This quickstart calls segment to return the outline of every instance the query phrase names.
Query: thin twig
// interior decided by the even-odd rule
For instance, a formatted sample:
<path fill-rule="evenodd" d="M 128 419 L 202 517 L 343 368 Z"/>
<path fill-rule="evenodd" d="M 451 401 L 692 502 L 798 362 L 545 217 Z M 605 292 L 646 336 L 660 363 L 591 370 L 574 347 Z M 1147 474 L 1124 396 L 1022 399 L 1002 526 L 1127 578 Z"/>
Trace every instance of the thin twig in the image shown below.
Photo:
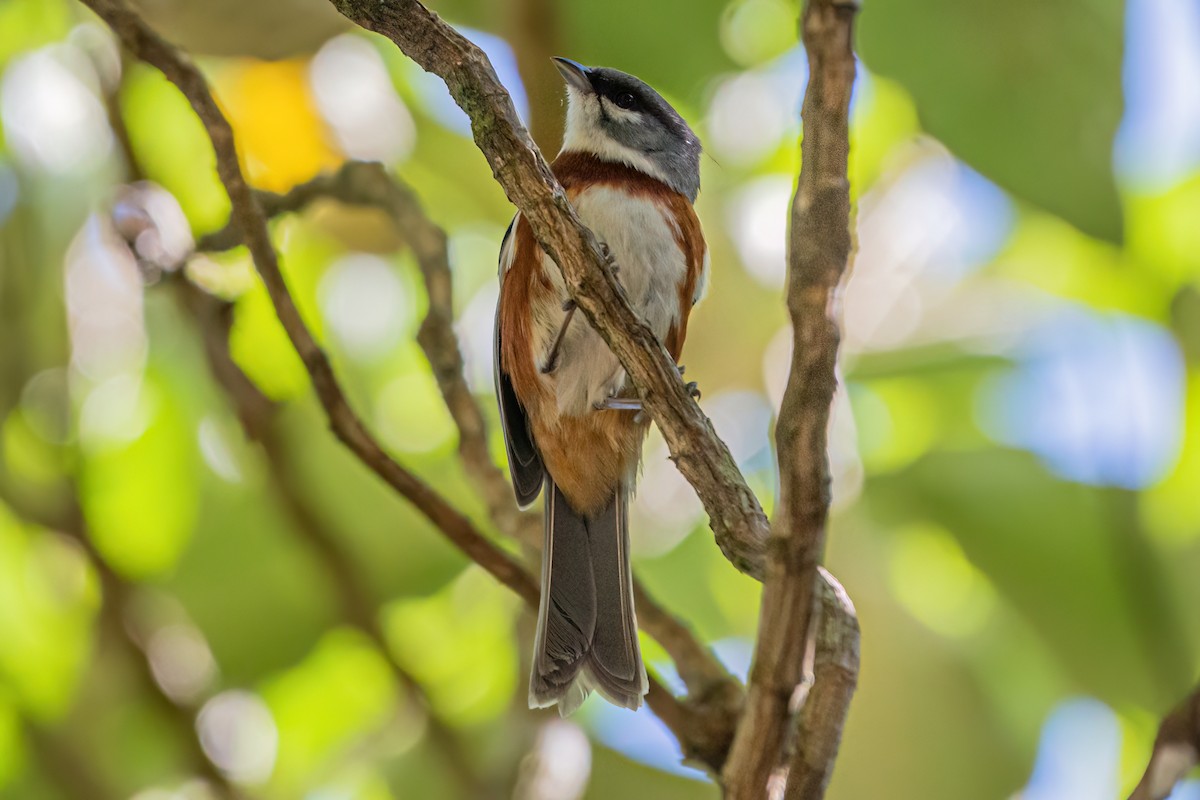
<path fill-rule="evenodd" d="M 1128 800 L 1165 800 L 1172 792 L 1177 783 L 1200 763 L 1200 685 L 1164 718 L 1160 725 L 1145 773 Z"/>
<path fill-rule="evenodd" d="M 211 95 L 202 74 L 172 46 L 159 37 L 121 0 L 80 0 L 105 20 L 132 53 L 157 68 L 184 93 L 205 127 L 216 152 L 218 172 L 230 196 L 232 213 L 282 324 L 313 381 L 315 389 L 335 434 L 361 461 L 410 502 L 471 559 L 520 596 L 527 604 L 536 608 L 539 593 L 536 581 L 525 569 L 486 538 L 466 518 L 435 491 L 387 455 L 351 409 L 327 359 L 301 317 L 283 279 L 262 208 L 242 175 L 231 128 Z M 724 710 L 679 700 L 652 678 L 647 702 L 679 739 L 685 754 L 698 754 L 712 770 L 719 770 L 732 726 Z"/>
<path fill-rule="evenodd" d="M 729 451 L 690 394 L 676 366 L 654 334 L 632 309 L 593 235 L 581 222 L 519 119 L 510 98 L 483 52 L 416 0 L 331 0 L 341 13 L 359 25 L 387 36 L 422 68 L 443 78 L 453 98 L 471 118 L 475 141 L 493 169 L 494 176 L 530 224 L 537 240 L 562 270 L 569 293 L 627 371 L 639 391 L 643 404 L 662 432 L 680 472 L 693 485 L 707 512 L 719 547 L 736 568 L 761 580 L 763 573 L 763 555 L 769 527 L 758 500 L 746 484 Z"/>
<path fill-rule="evenodd" d="M 81 0 L 107 22 L 128 49 L 140 59 L 157 68 L 184 93 L 203 124 L 216 150 L 218 173 L 230 197 L 233 215 L 283 326 L 312 379 L 315 390 L 336 436 L 367 466 L 404 497 L 473 561 L 532 604 L 537 602 L 537 582 L 508 555 L 478 532 L 471 521 L 421 480 L 393 460 L 368 431 L 350 407 L 327 358 L 311 334 L 287 288 L 270 237 L 263 211 L 241 172 L 232 130 L 210 93 L 204 77 L 192 63 L 148 27 L 122 0 Z"/>
<path fill-rule="evenodd" d="M 426 720 L 431 741 L 446 760 L 449 774 L 458 782 L 464 797 L 481 798 L 487 796 L 487 787 L 456 732 L 436 714 L 423 686 L 399 663 L 379 623 L 378 614 L 338 537 L 328 529 L 306 493 L 301 489 L 277 422 L 278 405 L 265 396 L 230 356 L 229 343 L 233 304 L 214 298 L 186 279 L 182 265 L 167 274 L 178 290 L 176 296 L 201 333 L 210 372 L 232 402 L 247 439 L 259 443 L 271 467 L 268 474 L 281 503 L 293 522 L 295 532 L 307 545 L 321 555 L 320 562 L 329 572 L 347 620 L 370 638 L 378 650 L 386 656 L 396 678 L 406 691 L 406 697 Z M 126 130 L 117 92 L 109 95 L 108 112 L 121 146 L 130 181 L 145 180 L 146 174 Z M 237 233 L 226 227 L 226 236 L 232 238 Z M 308 202 L 309 198 L 296 197 L 293 202 Z M 130 249 L 136 251 L 136 241 L 128 241 Z"/>
<path fill-rule="evenodd" d="M 802 34 L 809 61 L 809 79 L 802 110 L 803 129 L 801 171 L 792 207 L 787 298 L 793 327 L 793 349 L 791 369 L 776 428 L 781 488 L 777 514 L 773 523 L 755 655 L 749 681 L 747 704 L 723 775 L 728 798 L 756 800 L 763 797 L 772 771 L 779 765 L 791 698 L 801 681 L 830 503 L 826 430 L 834 391 L 839 332 L 835 316 L 835 294 L 849 263 L 851 251 L 849 183 L 847 173 L 849 143 L 848 109 L 855 72 L 852 35 L 856 4 L 839 0 L 808 0 L 802 18 Z M 800 749 L 813 749 L 813 758 L 838 743 L 834 740 L 798 742 Z M 822 729 L 839 737 L 844 709 Z M 824 783 L 802 794 L 795 797 L 821 798 Z"/>

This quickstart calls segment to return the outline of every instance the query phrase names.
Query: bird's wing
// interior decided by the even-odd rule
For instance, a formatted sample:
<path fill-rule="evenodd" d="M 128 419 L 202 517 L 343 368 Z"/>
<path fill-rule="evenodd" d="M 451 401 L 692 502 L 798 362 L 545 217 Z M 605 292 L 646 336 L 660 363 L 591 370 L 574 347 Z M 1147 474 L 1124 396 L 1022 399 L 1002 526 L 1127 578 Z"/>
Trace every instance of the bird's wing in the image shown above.
<path fill-rule="evenodd" d="M 513 388 L 510 378 L 501 365 L 501 344 L 500 315 L 498 302 L 495 323 L 493 357 L 496 390 L 509 467 L 509 471 L 518 505 L 523 508 L 532 504 L 540 492 L 543 483 L 544 469 L 540 455 L 533 443 L 526 414 Z M 504 277 L 515 256 L 516 238 L 514 234 L 517 221 L 516 216 L 505 234 L 500 250 L 499 273 L 502 290 Z"/>

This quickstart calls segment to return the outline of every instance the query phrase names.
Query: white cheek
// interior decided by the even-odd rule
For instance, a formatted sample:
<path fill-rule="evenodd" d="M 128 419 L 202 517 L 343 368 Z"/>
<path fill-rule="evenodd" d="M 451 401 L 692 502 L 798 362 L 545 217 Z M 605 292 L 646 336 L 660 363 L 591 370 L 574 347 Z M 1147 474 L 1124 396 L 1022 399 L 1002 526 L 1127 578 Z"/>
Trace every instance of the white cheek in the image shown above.
<path fill-rule="evenodd" d="M 568 87 L 568 108 L 562 152 L 583 152 L 593 154 L 605 160 L 626 164 L 646 174 L 667 182 L 667 176 L 645 155 L 614 140 L 606 134 L 601 124 L 601 102 L 609 117 L 623 121 L 631 121 L 637 116 L 635 112 L 620 109 L 610 102 L 595 95 L 584 95 L 572 87 Z"/>
<path fill-rule="evenodd" d="M 599 102 L 608 116 L 623 123 L 629 123 L 634 121 L 639 117 L 638 113 L 630 110 L 622 109 L 614 103 L 606 98 L 600 97 Z"/>

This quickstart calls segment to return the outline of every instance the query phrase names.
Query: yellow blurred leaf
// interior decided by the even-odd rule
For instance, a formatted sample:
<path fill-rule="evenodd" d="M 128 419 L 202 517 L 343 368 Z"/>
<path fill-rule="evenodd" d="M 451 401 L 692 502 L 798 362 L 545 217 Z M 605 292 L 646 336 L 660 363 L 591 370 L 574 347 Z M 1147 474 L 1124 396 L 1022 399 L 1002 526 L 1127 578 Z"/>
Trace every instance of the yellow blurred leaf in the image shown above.
<path fill-rule="evenodd" d="M 251 182 L 258 187 L 274 191 L 283 191 L 339 164 L 343 160 L 327 138 L 325 125 L 314 105 L 308 86 L 308 61 L 290 60 L 273 62 L 246 60 L 233 63 L 214 77 L 222 106 L 234 129 L 244 167 Z"/>

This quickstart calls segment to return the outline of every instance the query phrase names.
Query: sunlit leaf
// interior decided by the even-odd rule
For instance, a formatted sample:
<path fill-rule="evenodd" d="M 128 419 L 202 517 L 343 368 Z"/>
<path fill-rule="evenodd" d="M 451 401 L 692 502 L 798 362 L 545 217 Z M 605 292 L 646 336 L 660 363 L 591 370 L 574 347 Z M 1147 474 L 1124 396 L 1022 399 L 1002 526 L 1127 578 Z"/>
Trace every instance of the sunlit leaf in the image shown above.
<path fill-rule="evenodd" d="M 278 759 L 271 783 L 284 795 L 294 794 L 322 773 L 322 767 L 356 742 L 373 733 L 397 715 L 398 694 L 393 677 L 383 656 L 360 634 L 343 630 L 329 633 L 305 660 L 263 686 L 262 695 L 270 708 L 279 730 Z"/>
<path fill-rule="evenodd" d="M 444 717 L 460 725 L 477 723 L 495 716 L 507 705 L 515 688 L 517 656 L 512 635 L 513 618 L 517 603 L 513 595 L 477 570 L 469 570 L 452 586 L 430 598 L 395 602 L 386 611 L 387 632 L 395 656 L 427 687 L 435 707 Z"/>
<path fill-rule="evenodd" d="M 131 577 L 144 578 L 164 573 L 173 567 L 191 536 L 199 502 L 197 487 L 198 461 L 192 432 L 156 383 L 152 373 L 147 373 L 138 397 L 147 419 L 145 430 L 129 443 L 108 443 L 86 453 L 80 483 L 80 498 L 96 547 L 116 570 Z"/>
<path fill-rule="evenodd" d="M 0 692 L 6 684 L 12 692 L 11 700 L 30 717 L 45 723 L 67 712 L 88 662 L 91 647 L 91 623 L 99 598 L 93 578 L 80 551 L 54 535 L 23 528 L 5 507 L 0 505 Z"/>
<path fill-rule="evenodd" d="M 0 65 L 4 65 L 15 54 L 23 50 L 39 46 L 55 40 L 64 34 L 69 28 L 71 20 L 70 5 L 62 0 L 5 0 L 0 6 Z"/>
<path fill-rule="evenodd" d="M 185 97 L 157 70 L 136 63 L 124 81 L 121 94 L 125 119 L 133 149 L 148 176 L 162 185 L 176 197 L 193 229 L 199 232 L 215 230 L 224 224 L 229 214 L 229 201 L 216 173 L 215 158 L 209 138 Z"/>

